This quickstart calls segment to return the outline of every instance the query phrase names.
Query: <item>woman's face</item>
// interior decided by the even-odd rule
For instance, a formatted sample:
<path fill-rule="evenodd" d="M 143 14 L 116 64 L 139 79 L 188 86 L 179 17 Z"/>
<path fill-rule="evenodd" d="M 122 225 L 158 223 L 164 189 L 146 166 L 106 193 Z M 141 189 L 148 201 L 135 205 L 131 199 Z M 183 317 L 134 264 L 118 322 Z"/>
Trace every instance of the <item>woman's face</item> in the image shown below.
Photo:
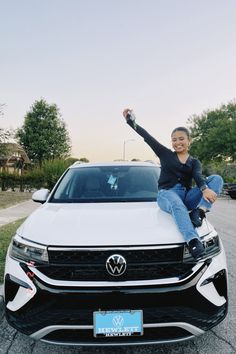
<path fill-rule="evenodd" d="M 184 153 L 188 152 L 189 144 L 190 146 L 190 141 L 187 135 L 184 131 L 178 130 L 180 131 L 175 131 L 171 136 L 172 146 L 174 150 L 178 153 Z"/>

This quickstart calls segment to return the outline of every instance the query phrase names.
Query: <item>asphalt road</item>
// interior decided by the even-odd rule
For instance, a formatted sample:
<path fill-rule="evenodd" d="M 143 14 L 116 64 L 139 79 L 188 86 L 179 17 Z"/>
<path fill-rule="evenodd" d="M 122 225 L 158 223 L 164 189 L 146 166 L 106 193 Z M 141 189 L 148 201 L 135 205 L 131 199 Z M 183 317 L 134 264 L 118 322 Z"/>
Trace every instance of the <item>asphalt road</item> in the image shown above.
<path fill-rule="evenodd" d="M 235 260 L 236 256 L 236 200 L 226 199 L 219 199 L 215 206 L 212 213 L 208 215 L 209 220 L 214 223 L 215 226 L 222 238 L 226 252 L 229 272 L 229 311 L 225 320 L 212 330 L 195 339 L 176 344 L 141 346 L 113 347 L 81 347 L 59 346 L 49 345 L 42 342 L 36 342 L 21 334 L 10 327 L 6 322 L 3 311 L 3 304 L 0 300 L 0 354 L 67 354 L 74 353 L 89 354 L 93 353 L 100 354 L 107 354 L 112 352 L 115 354 L 149 354 L 153 353 L 184 354 L 212 354 L 216 353 L 225 354 L 229 354 L 236 353 L 236 337 L 235 333 L 236 323 L 236 287 L 234 286 L 236 278 L 236 264 Z"/>

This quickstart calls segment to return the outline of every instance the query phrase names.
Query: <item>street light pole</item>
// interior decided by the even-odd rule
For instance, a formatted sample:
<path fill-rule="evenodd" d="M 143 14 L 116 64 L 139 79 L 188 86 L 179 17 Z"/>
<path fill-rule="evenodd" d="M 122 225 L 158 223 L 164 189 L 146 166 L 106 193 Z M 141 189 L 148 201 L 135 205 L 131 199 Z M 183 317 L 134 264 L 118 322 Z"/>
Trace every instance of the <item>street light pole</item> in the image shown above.
<path fill-rule="evenodd" d="M 126 143 L 132 141 L 134 141 L 134 139 L 127 139 L 129 140 L 124 140 L 123 147 L 123 161 L 125 161 L 125 154 L 126 150 L 125 152 L 126 147 Z"/>

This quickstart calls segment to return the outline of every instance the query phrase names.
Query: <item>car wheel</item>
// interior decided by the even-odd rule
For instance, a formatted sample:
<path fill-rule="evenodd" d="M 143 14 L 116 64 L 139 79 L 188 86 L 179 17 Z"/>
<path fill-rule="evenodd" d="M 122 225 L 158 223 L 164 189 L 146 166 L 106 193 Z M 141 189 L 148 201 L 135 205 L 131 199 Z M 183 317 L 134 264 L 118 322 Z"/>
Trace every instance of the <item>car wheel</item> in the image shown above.
<path fill-rule="evenodd" d="M 236 191 L 228 191 L 229 196 L 233 199 L 236 199 Z"/>

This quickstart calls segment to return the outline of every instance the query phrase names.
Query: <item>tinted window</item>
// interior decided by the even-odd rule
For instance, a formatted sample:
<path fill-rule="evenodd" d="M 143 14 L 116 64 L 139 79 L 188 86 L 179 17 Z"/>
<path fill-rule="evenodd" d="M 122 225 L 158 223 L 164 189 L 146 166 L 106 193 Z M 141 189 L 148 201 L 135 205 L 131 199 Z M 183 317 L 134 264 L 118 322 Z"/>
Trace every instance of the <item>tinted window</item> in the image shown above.
<path fill-rule="evenodd" d="M 75 168 L 69 169 L 61 181 L 49 202 L 71 203 L 94 202 L 112 202 L 147 201 L 155 201 L 157 196 L 158 181 L 159 175 L 159 167 L 129 166 L 104 166 L 102 167 L 86 167 L 74 169 Z"/>

